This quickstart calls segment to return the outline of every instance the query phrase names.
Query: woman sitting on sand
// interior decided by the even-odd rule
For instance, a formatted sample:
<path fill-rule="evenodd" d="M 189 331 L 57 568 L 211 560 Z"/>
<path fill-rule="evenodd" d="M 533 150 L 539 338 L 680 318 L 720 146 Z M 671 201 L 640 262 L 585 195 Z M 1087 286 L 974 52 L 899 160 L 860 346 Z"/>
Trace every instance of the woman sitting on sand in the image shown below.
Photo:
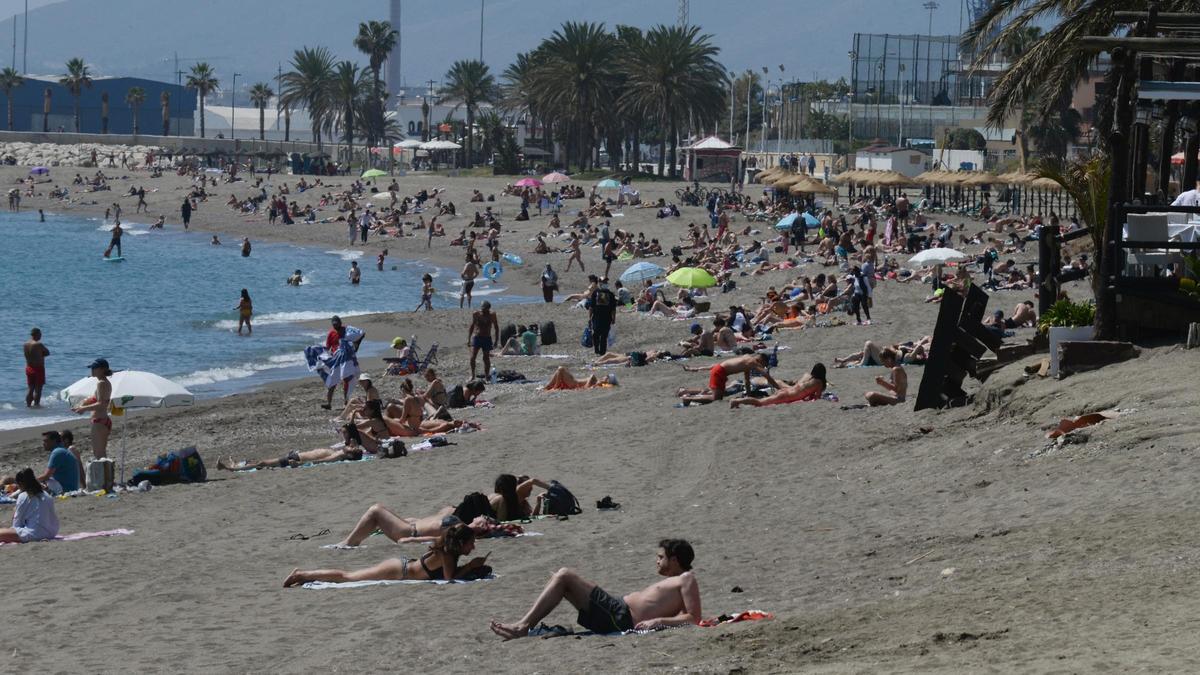
<path fill-rule="evenodd" d="M 395 543 L 421 543 L 430 542 L 442 535 L 452 526 L 466 523 L 477 536 L 486 536 L 497 522 L 495 512 L 486 496 L 478 491 L 465 496 L 458 506 L 446 506 L 430 516 L 415 518 L 404 518 L 379 503 L 372 505 L 363 515 L 349 534 L 335 546 L 343 547 L 358 546 L 377 530 Z"/>
<path fill-rule="evenodd" d="M 53 539 L 58 534 L 59 524 L 54 508 L 54 498 L 44 490 L 31 468 L 26 468 L 16 473 L 15 482 L 23 492 L 18 496 L 14 512 L 11 528 L 0 528 L 0 543 L 23 543 Z"/>
<path fill-rule="evenodd" d="M 462 566 L 458 565 L 459 558 L 474 551 L 475 533 L 465 524 L 457 524 L 449 528 L 431 544 L 428 551 L 417 559 L 410 559 L 405 557 L 390 559 L 368 568 L 352 571 L 331 569 L 303 571 L 295 568 L 284 581 L 284 587 L 295 587 L 311 581 L 321 581 L 339 583 L 378 580 L 407 580 L 418 581 L 441 580 L 451 581 L 465 577 L 483 568 L 487 557 L 475 557 Z"/>
<path fill-rule="evenodd" d="M 599 388 L 617 385 L 615 374 L 610 373 L 606 379 L 601 381 L 593 373 L 585 380 L 578 379 L 569 372 L 565 366 L 559 366 L 543 388 L 544 391 L 557 391 Z"/>
<path fill-rule="evenodd" d="M 500 474 L 494 482 L 494 493 L 488 496 L 488 501 L 498 520 L 502 522 L 523 519 L 540 514 L 544 495 L 539 495 L 535 506 L 531 508 L 528 501 L 534 487 L 539 487 L 544 490 L 549 489 L 549 484 L 539 479 L 526 476 L 517 477 L 511 474 Z"/>
<path fill-rule="evenodd" d="M 424 415 L 423 400 L 415 394 L 411 380 L 406 378 L 400 387 L 404 397 L 399 401 L 392 401 L 381 413 L 391 437 L 410 437 L 446 433 L 464 426 L 465 422 L 458 420 L 447 421 L 434 419 L 428 420 L 423 419 Z"/>
<path fill-rule="evenodd" d="M 246 471 L 273 468 L 292 468 L 307 464 L 318 464 L 342 461 L 356 461 L 361 459 L 364 451 L 361 434 L 353 423 L 348 423 L 342 426 L 343 442 L 340 447 L 319 448 L 307 451 L 292 451 L 281 457 L 266 459 L 255 462 L 235 462 L 232 457 L 218 459 L 217 468 L 222 470 L 237 471 Z"/>

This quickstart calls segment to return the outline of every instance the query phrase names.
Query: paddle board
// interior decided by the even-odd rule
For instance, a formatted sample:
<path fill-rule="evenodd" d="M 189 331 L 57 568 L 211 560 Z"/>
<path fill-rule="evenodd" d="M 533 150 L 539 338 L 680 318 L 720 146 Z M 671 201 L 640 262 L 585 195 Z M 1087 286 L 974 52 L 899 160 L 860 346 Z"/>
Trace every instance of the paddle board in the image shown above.
<path fill-rule="evenodd" d="M 124 262 L 125 258 L 122 256 L 112 257 L 102 258 L 103 261 L 110 262 Z"/>

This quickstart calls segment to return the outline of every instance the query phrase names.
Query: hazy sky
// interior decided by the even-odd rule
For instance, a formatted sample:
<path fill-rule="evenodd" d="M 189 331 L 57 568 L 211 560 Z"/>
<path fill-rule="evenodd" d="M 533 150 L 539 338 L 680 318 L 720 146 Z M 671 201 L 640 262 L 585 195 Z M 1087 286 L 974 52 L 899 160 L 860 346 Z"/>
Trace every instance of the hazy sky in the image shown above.
<path fill-rule="evenodd" d="M 286 64 L 293 50 L 304 45 L 327 45 L 339 58 L 366 61 L 351 45 L 358 21 L 388 17 L 388 0 L 350 0 L 339 3 L 315 0 L 30 0 L 29 72 L 58 75 L 66 59 L 80 55 L 101 75 L 129 74 L 165 80 L 174 79 L 174 53 L 179 53 L 184 67 L 198 58 L 210 61 L 224 85 L 238 71 L 240 85 L 273 77 L 278 63 Z M 724 0 L 690 0 L 690 21 L 711 35 L 721 50 L 720 61 L 733 71 L 770 66 L 775 78 L 782 63 L 788 79 L 838 78 L 849 71 L 848 53 L 854 32 L 926 33 L 930 15 L 922 6 L 925 0 L 755 0 L 747 3 Z M 599 21 L 611 27 L 621 23 L 644 27 L 677 21 L 677 0 L 561 0 L 549 3 L 532 3 L 527 0 L 484 0 L 484 60 L 499 74 L 517 53 L 532 48 L 566 20 Z M 428 79 L 440 80 L 453 60 L 479 56 L 480 1 L 476 0 L 404 0 L 402 28 L 402 60 L 404 76 L 411 88 Z M 941 7 L 933 13 L 933 34 L 958 33 L 962 0 L 940 0 Z M 0 20 L 0 65 L 9 65 L 12 48 L 12 19 Z M 0 0 L 0 18 L 22 12 L 24 0 Z M 18 26 L 17 62 L 20 68 L 22 27 Z"/>

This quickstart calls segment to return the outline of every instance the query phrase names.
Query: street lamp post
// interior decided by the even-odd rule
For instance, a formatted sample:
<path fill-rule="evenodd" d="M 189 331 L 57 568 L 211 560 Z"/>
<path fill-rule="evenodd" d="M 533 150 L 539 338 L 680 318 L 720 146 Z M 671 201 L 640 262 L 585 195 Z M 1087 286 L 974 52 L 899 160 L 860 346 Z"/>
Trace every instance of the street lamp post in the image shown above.
<path fill-rule="evenodd" d="M 236 104 L 236 81 L 240 74 L 240 73 L 235 72 L 232 77 L 231 96 L 231 127 L 230 138 L 233 139 L 235 138 L 236 129 L 235 125 L 236 111 L 235 102 Z"/>
<path fill-rule="evenodd" d="M 745 75 L 747 93 L 746 102 L 746 117 L 745 132 L 747 136 L 745 147 L 748 152 L 750 148 L 750 131 L 751 109 L 751 96 L 753 80 L 753 74 L 751 70 L 747 69 Z"/>
<path fill-rule="evenodd" d="M 851 64 L 851 68 L 850 89 L 848 93 L 847 103 L 848 107 L 848 122 L 847 126 L 848 140 L 847 151 L 849 155 L 853 150 L 853 101 L 855 93 L 856 78 L 857 54 L 855 51 L 849 51 L 848 54 Z"/>

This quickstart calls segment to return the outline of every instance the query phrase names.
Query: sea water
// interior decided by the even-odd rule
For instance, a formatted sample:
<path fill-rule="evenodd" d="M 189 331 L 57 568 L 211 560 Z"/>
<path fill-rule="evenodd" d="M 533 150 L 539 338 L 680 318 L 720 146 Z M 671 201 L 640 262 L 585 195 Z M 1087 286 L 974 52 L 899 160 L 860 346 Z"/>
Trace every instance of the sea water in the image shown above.
<path fill-rule="evenodd" d="M 383 272 L 377 271 L 374 256 L 355 249 L 331 250 L 253 241 L 251 257 L 240 256 L 240 236 L 218 235 L 223 245 L 211 245 L 212 234 L 183 231 L 177 226 L 151 231 L 147 222 L 123 222 L 123 262 L 103 261 L 112 226 L 97 219 L 48 214 L 42 223 L 35 211 L 0 212 L 0 232 L 6 245 L 0 271 L 0 430 L 49 423 L 71 416 L 68 406 L 57 398 L 59 390 L 88 375 L 87 366 L 95 357 L 107 358 L 112 368 L 151 371 L 180 383 L 202 398 L 247 390 L 270 381 L 306 376 L 302 348 L 323 341 L 326 329 L 303 328 L 298 322 L 414 309 L 419 303 L 422 274 L 432 273 L 439 291 L 433 306 L 455 306 L 458 289 L 448 279 L 458 276 L 421 261 L 386 260 Z M 49 351 L 41 411 L 25 409 L 24 361 L 21 346 L 36 325 Z M 248 289 L 254 306 L 253 336 L 237 336 L 237 306 L 242 288 Z M 347 277 L 352 259 L 363 269 L 361 285 L 351 285 Z M 393 335 L 367 335 L 376 354 Z M 296 268 L 302 270 L 304 283 L 297 288 L 284 283 Z M 345 229 L 342 224 L 298 224 L 290 227 Z M 476 295 L 504 291 L 482 281 Z M 417 236 L 388 246 L 394 251 L 419 241 Z"/>

